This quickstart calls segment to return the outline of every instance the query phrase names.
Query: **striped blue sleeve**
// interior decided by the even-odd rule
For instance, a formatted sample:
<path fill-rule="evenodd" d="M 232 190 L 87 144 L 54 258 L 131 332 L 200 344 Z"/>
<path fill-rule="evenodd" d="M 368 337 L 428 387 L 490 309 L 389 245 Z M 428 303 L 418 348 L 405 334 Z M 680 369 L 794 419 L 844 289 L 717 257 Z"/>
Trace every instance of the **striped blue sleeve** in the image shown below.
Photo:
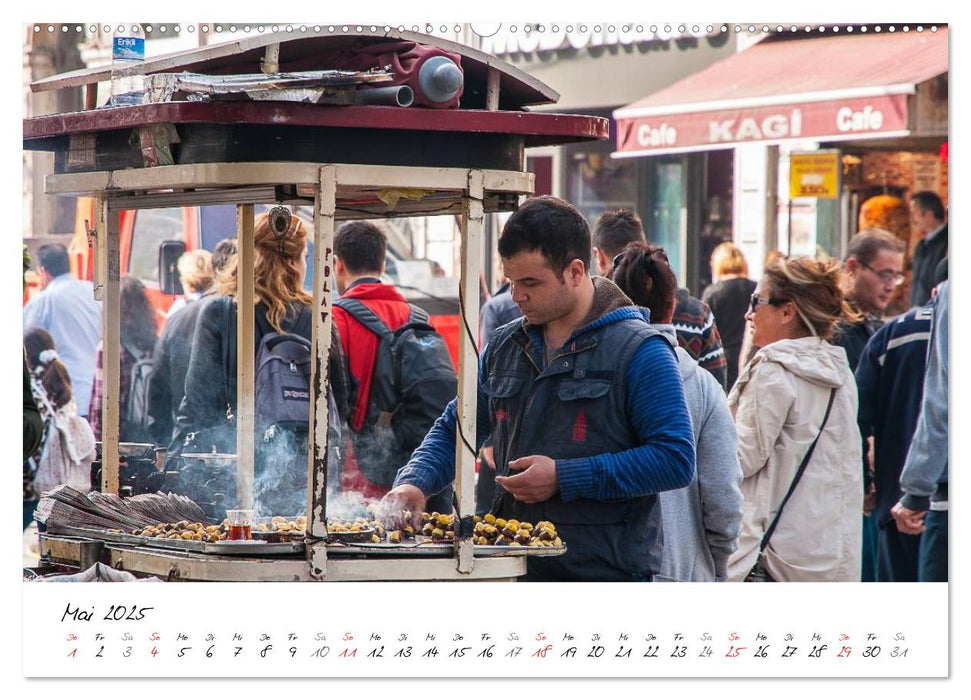
<path fill-rule="evenodd" d="M 408 463 L 400 469 L 395 479 L 394 486 L 409 484 L 416 486 L 427 496 L 438 493 L 451 483 L 455 477 L 455 452 L 457 425 L 457 399 L 453 399 L 446 407 L 442 415 L 437 419 L 419 447 L 414 451 Z M 479 360 L 479 371 L 476 438 L 474 442 L 476 453 L 491 432 L 491 418 L 488 408 L 488 397 L 482 389 L 482 385 L 485 374 L 484 350 Z M 472 445 L 472 439 L 467 440 Z"/>
<path fill-rule="evenodd" d="M 602 454 L 586 458 L 557 460 L 556 465 L 561 497 L 565 501 L 583 497 L 598 500 L 610 500 L 636 497 L 684 487 L 692 481 L 695 465 L 695 450 L 694 437 L 676 354 L 664 338 L 654 337 L 647 339 L 636 352 L 627 370 L 627 412 L 641 445 L 623 452 Z"/>

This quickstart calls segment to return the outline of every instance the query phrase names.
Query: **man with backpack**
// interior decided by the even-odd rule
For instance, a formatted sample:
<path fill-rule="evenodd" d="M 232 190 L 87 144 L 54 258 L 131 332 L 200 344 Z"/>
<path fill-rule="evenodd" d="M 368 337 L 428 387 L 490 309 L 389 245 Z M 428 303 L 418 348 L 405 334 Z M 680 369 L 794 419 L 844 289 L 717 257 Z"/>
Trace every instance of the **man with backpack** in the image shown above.
<path fill-rule="evenodd" d="M 392 285 L 384 284 L 379 277 L 384 273 L 387 243 L 385 234 L 374 224 L 363 220 L 344 224 L 334 235 L 335 277 L 340 297 L 333 305 L 334 318 L 348 366 L 351 389 L 349 426 L 351 430 L 350 449 L 341 476 L 340 489 L 357 491 L 366 497 L 381 497 L 390 489 L 399 468 L 404 465 L 450 400 L 456 396 L 457 381 L 444 339 L 431 327 L 426 313 L 410 304 Z M 450 509 L 450 497 L 446 494 L 441 507 Z"/>

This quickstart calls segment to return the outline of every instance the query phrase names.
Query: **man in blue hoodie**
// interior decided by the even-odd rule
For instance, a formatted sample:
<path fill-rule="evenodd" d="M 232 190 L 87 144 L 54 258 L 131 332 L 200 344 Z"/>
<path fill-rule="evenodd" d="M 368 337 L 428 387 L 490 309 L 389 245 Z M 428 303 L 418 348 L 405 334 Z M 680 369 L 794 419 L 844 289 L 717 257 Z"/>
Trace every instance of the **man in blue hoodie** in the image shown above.
<path fill-rule="evenodd" d="M 477 441 L 493 435 L 498 488 L 492 511 L 499 517 L 534 522 L 552 521 L 569 551 L 558 557 L 529 557 L 529 580 L 649 581 L 659 569 L 661 550 L 660 515 L 656 493 L 689 485 L 694 475 L 694 436 L 673 344 L 649 324 L 613 282 L 589 275 L 590 235 L 586 220 L 572 205 L 550 196 L 528 200 L 508 221 L 499 240 L 498 250 L 512 294 L 524 317 L 498 328 L 480 357 L 477 414 Z M 456 401 L 452 401 L 396 479 L 394 488 L 383 501 L 387 513 L 410 509 L 417 523 L 428 495 L 438 492 L 455 478 Z"/>
<path fill-rule="evenodd" d="M 904 496 L 891 510 L 900 533 L 921 535 L 918 566 L 918 581 L 944 582 L 948 581 L 948 281 L 940 285 L 934 304 L 934 315 L 924 380 L 921 408 L 915 431 L 900 478 L 900 486 Z"/>

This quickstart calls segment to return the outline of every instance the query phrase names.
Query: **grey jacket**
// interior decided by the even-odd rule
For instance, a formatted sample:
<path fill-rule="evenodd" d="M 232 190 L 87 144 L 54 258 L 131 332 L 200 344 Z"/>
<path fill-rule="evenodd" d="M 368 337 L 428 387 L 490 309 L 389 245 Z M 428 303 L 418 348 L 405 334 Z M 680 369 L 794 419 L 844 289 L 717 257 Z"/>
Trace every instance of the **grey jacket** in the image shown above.
<path fill-rule="evenodd" d="M 937 296 L 931 336 L 929 343 L 922 402 L 916 430 L 900 478 L 901 489 L 904 493 L 901 503 L 912 510 L 923 511 L 929 508 L 946 510 L 948 470 L 948 283 L 944 282 Z"/>
<path fill-rule="evenodd" d="M 662 518 L 663 546 L 661 570 L 654 581 L 719 581 L 726 579 L 728 558 L 736 549 L 741 528 L 743 499 L 740 487 L 742 474 L 737 454 L 737 435 L 724 391 L 718 381 L 708 372 L 702 370 L 686 351 L 679 347 L 677 353 L 696 442 L 696 472 L 692 483 L 685 488 L 659 493 Z M 675 338 L 674 327 L 670 325 L 654 325 L 668 337 Z"/>

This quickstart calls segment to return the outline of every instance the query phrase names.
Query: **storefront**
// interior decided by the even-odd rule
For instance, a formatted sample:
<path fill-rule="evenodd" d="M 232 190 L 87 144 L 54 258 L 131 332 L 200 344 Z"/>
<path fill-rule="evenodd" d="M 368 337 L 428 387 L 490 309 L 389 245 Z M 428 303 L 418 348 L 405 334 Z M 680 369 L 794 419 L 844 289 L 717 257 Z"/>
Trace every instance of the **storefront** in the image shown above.
<path fill-rule="evenodd" d="M 748 256 L 752 276 L 760 275 L 765 252 L 776 249 L 795 254 L 823 253 L 841 257 L 850 236 L 858 230 L 861 204 L 874 195 L 897 196 L 905 206 L 909 194 L 930 188 L 947 201 L 947 153 L 948 35 L 946 27 L 857 26 L 813 28 L 811 33 L 773 33 L 747 49 L 612 113 L 618 126 L 616 160 L 665 163 L 672 157 L 721 149 L 734 155 L 732 238 Z M 797 169 L 812 161 L 801 185 L 790 178 L 790 160 L 796 160 Z M 892 230 L 912 247 L 917 242 L 906 221 Z M 831 165 L 812 173 L 828 159 Z"/>
<path fill-rule="evenodd" d="M 657 159 L 615 159 L 610 156 L 619 145 L 617 123 L 611 117 L 609 141 L 530 151 L 528 167 L 536 174 L 536 193 L 560 196 L 575 204 L 592 224 L 606 210 L 624 208 L 635 210 L 643 220 L 649 240 L 666 247 L 681 281 L 700 294 L 699 271 L 707 269 L 701 232 L 721 230 L 730 236 L 732 189 L 732 160 L 730 152 L 680 153 Z M 482 50 L 495 54 L 561 92 L 555 111 L 610 117 L 614 110 L 642 95 L 657 91 L 736 52 L 736 36 L 721 32 L 719 26 L 658 26 L 591 24 L 508 27 L 483 41 Z"/>

